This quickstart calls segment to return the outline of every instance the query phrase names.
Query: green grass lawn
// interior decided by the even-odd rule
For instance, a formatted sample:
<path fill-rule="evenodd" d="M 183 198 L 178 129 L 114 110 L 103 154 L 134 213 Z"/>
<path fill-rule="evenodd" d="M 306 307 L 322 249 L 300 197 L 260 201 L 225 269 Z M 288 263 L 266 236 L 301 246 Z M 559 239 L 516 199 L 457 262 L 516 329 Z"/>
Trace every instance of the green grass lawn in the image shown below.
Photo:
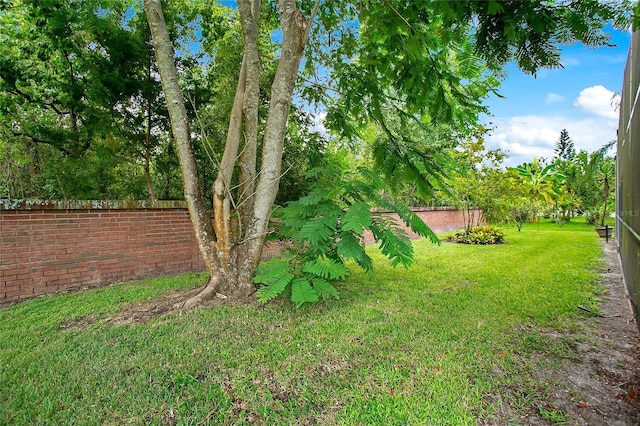
<path fill-rule="evenodd" d="M 598 266 L 601 253 L 594 227 L 572 222 L 560 227 L 554 224 L 527 225 L 522 232 L 506 228 L 506 244 L 498 246 L 431 245 L 425 241 L 415 242 L 416 260 L 412 269 L 392 268 L 377 254 L 373 276 L 357 271 L 339 287 L 342 299 L 297 308 L 282 300 L 263 305 L 198 309 L 166 315 L 145 324 L 114 325 L 104 322 L 122 306 L 172 290 L 201 284 L 207 277 L 197 274 L 115 285 L 103 289 L 37 299 L 0 310 L 0 424 L 225 424 L 472 425 L 495 414 L 497 396 L 509 391 L 511 405 L 525 409 L 533 397 L 544 398 L 545 383 L 535 383 L 528 373 L 537 366 L 533 354 L 544 354 L 548 362 L 573 355 L 572 343 L 549 337 L 547 330 L 572 328 L 587 313 L 578 306 L 597 312 Z M 63 327 L 81 317 L 94 323 L 86 327 Z"/>

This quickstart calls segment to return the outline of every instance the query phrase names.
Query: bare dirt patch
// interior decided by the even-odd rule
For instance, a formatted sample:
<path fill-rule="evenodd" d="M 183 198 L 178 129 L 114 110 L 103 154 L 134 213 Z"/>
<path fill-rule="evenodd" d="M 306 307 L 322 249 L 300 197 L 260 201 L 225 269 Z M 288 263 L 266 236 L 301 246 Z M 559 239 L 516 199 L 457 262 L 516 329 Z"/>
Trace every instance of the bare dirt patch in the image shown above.
<path fill-rule="evenodd" d="M 122 307 L 118 315 L 108 319 L 105 322 L 110 324 L 121 325 L 139 322 L 140 323 L 145 323 L 153 319 L 175 311 L 183 310 L 180 306 L 184 301 L 189 299 L 197 294 L 202 290 L 202 286 L 197 286 L 199 287 L 186 290 L 176 290 L 150 300 L 138 302 L 128 305 Z M 235 304 L 236 305 L 241 305 L 249 303 L 256 303 L 255 299 L 249 298 L 242 300 L 222 299 L 215 297 L 200 303 L 198 307 L 210 307 Z"/>
<path fill-rule="evenodd" d="M 517 383 L 492 402 L 498 406 L 499 414 L 483 423 L 488 424 L 552 425 L 556 424 L 630 426 L 640 424 L 640 340 L 637 326 L 634 320 L 622 277 L 615 242 L 603 243 L 605 263 L 602 273 L 602 283 L 607 289 L 601 296 L 601 309 L 598 316 L 585 318 L 576 331 L 568 333 L 550 332 L 546 335 L 555 342 L 569 343 L 576 356 L 555 358 L 547 353 L 535 354 L 530 364 L 538 367 L 531 370 L 532 381 L 527 384 Z"/>
<path fill-rule="evenodd" d="M 171 291 L 161 296 L 148 300 L 134 303 L 123 306 L 116 316 L 106 318 L 102 316 L 90 315 L 77 318 L 68 323 L 61 325 L 60 330 L 62 331 L 74 328 L 84 328 L 100 321 L 106 324 L 119 325 L 123 325 L 135 323 L 146 323 L 154 319 L 175 311 L 185 310 L 179 307 L 186 300 L 197 294 L 202 290 L 202 285 L 195 288 Z M 198 307 L 212 307 L 224 305 L 255 303 L 255 299 L 235 300 L 225 300 L 214 297 L 210 300 L 202 302 Z"/>

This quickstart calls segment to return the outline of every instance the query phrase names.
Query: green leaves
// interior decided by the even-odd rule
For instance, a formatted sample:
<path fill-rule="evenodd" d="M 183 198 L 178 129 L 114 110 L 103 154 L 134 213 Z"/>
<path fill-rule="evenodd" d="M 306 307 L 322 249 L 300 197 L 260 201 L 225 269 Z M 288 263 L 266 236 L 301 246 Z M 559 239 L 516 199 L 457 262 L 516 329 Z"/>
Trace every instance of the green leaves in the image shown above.
<path fill-rule="evenodd" d="M 301 227 L 300 232 L 300 236 L 313 246 L 322 243 L 327 242 L 332 235 L 336 222 L 336 218 L 321 217 L 316 219 L 310 220 Z"/>
<path fill-rule="evenodd" d="M 373 267 L 372 260 L 367 254 L 363 245 L 362 238 L 359 238 L 348 232 L 340 232 L 338 241 L 336 243 L 337 255 L 344 260 L 352 259 L 357 262 L 360 267 L 367 271 L 371 271 Z"/>
<path fill-rule="evenodd" d="M 342 279 L 347 276 L 348 271 L 344 265 L 328 259 L 319 259 L 306 263 L 301 274 L 298 270 L 297 278 L 292 272 L 294 267 L 286 261 L 272 262 L 266 265 L 261 265 L 262 268 L 268 270 L 261 273 L 254 278 L 254 282 L 262 284 L 257 291 L 257 299 L 261 302 L 266 302 L 284 294 L 290 294 L 292 301 L 299 307 L 306 303 L 316 302 L 320 299 L 339 298 L 338 291 L 326 279 Z"/>
<path fill-rule="evenodd" d="M 480 114 L 486 111 L 482 101 L 498 89 L 505 65 L 513 60 L 522 71 L 534 74 L 541 68 L 561 68 L 561 49 L 578 41 L 590 46 L 608 46 L 611 35 L 603 30 L 612 24 L 621 29 L 628 29 L 632 20 L 639 21 L 640 14 L 631 1 L 601 1 L 593 0 L 571 1 L 504 1 L 498 0 L 476 1 L 445 0 L 433 1 L 410 1 L 390 0 L 353 5 L 336 0 L 322 1 L 321 11 L 312 29 L 305 65 L 305 77 L 310 84 L 303 91 L 311 103 L 321 102 L 329 107 L 326 125 L 345 138 L 358 138 L 369 120 L 379 121 L 381 108 L 400 108 L 410 115 L 453 126 L 462 130 L 478 123 Z M 415 135 L 407 134 L 408 139 L 418 140 Z M 326 76 L 317 69 L 329 70 Z"/>
<path fill-rule="evenodd" d="M 408 227 L 414 232 L 429 239 L 433 244 L 439 244 L 440 242 L 437 236 L 416 213 L 413 212 L 408 206 L 397 203 L 396 204 L 390 203 L 385 203 L 385 206 L 396 213 L 405 224 Z"/>
<path fill-rule="evenodd" d="M 365 238 L 367 231 L 380 248 L 382 253 L 390 259 L 393 266 L 401 264 L 408 268 L 413 260 L 412 244 L 403 228 L 402 223 L 420 235 L 425 236 L 435 243 L 439 242 L 436 236 L 420 218 L 408 207 L 395 204 L 381 197 L 379 192 L 385 184 L 377 175 L 363 169 L 355 173 L 346 171 L 338 160 L 321 173 L 313 173 L 317 181 L 311 193 L 298 201 L 290 203 L 281 213 L 282 225 L 281 238 L 289 240 L 293 246 L 293 258 L 261 266 L 268 269 L 255 277 L 255 282 L 262 284 L 257 293 L 259 301 L 265 302 L 279 295 L 289 295 L 298 308 L 305 303 L 339 297 L 339 293 L 331 282 L 345 279 L 349 274 L 348 261 L 354 261 L 366 271 L 372 271 L 373 264 L 365 249 Z M 385 207 L 400 217 L 400 223 L 387 213 L 373 212 L 373 207 Z"/>
<path fill-rule="evenodd" d="M 321 299 L 325 300 L 331 298 L 339 299 L 339 294 L 335 287 L 326 280 L 322 278 L 314 277 L 311 280 L 313 289 Z"/>
<path fill-rule="evenodd" d="M 315 302 L 318 300 L 318 294 L 314 290 L 311 285 L 305 278 L 299 278 L 294 280 L 292 284 L 292 290 L 291 299 L 296 305 L 296 307 L 301 307 L 304 303 Z"/>
<path fill-rule="evenodd" d="M 376 241 L 380 241 L 380 248 L 382 253 L 391 259 L 391 263 L 394 267 L 401 263 L 406 269 L 410 266 L 413 260 L 413 248 L 409 239 L 405 231 L 397 226 L 393 221 L 382 217 L 373 221 L 372 226 L 372 231 Z"/>
<path fill-rule="evenodd" d="M 291 266 L 286 262 L 274 262 L 269 265 L 270 269 L 267 272 L 254 276 L 254 282 L 258 284 L 263 284 L 256 292 L 258 301 L 262 302 L 266 302 L 286 292 L 294 276 L 291 272 Z"/>
<path fill-rule="evenodd" d="M 345 265 L 341 262 L 325 258 L 320 258 L 307 262 L 303 268 L 303 272 L 305 272 L 325 279 L 338 280 L 345 279 L 349 272 Z"/>
<path fill-rule="evenodd" d="M 362 235 L 364 229 L 368 229 L 371 218 L 370 206 L 363 202 L 359 201 L 351 205 L 341 220 L 341 227 L 343 231 L 352 231 L 358 235 Z"/>
<path fill-rule="evenodd" d="M 553 203 L 555 198 L 559 195 L 557 187 L 561 179 L 565 177 L 556 170 L 557 165 L 552 163 L 543 167 L 537 158 L 534 158 L 532 162 L 524 164 L 515 168 L 518 174 L 522 177 L 524 181 L 531 185 L 531 192 L 534 197 L 548 203 Z"/>
<path fill-rule="evenodd" d="M 533 75 L 542 67 L 560 67 L 560 47 L 578 41 L 590 46 L 606 46 L 609 42 L 609 35 L 602 30 L 613 21 L 620 28 L 628 28 L 632 15 L 632 6 L 630 2 L 581 1 L 561 2 L 529 1 L 501 2 L 494 1 L 484 2 L 462 2 L 451 0 L 436 3 L 438 8 L 446 6 L 449 13 L 445 16 L 444 24 L 454 25 L 463 22 L 467 25 L 473 23 L 475 27 L 474 39 L 475 50 L 495 69 L 514 59 L 520 69 Z"/>

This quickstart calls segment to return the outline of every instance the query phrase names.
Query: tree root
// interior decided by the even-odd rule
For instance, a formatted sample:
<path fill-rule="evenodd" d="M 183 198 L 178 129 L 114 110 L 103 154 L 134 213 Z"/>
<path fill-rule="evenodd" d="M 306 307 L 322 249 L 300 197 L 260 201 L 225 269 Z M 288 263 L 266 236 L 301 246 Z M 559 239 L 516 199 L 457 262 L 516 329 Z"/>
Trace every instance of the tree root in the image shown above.
<path fill-rule="evenodd" d="M 184 301 L 178 303 L 174 305 L 174 309 L 183 310 L 191 309 L 215 297 L 221 299 L 226 299 L 226 296 L 217 292 L 214 286 L 209 283 L 204 289 L 192 297 Z"/>

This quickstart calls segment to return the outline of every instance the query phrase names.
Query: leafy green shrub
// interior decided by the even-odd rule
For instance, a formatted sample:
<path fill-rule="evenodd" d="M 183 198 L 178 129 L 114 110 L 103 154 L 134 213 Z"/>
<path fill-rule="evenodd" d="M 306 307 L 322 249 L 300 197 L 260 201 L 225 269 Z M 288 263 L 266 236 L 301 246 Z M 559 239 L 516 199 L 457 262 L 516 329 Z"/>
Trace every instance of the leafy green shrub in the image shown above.
<path fill-rule="evenodd" d="M 305 303 L 340 296 L 330 281 L 343 280 L 350 273 L 345 263 L 350 260 L 354 261 L 367 272 L 373 269 L 373 262 L 365 250 L 365 232 L 370 232 L 382 253 L 390 259 L 393 267 L 402 264 L 406 268 L 413 262 L 413 247 L 406 233 L 391 216 L 371 213 L 373 207 L 382 207 L 396 213 L 406 225 L 419 235 L 425 236 L 435 243 L 439 243 L 438 238 L 424 222 L 408 207 L 389 202 L 379 195 L 385 186 L 379 176 L 365 169 L 359 169 L 355 174 L 335 166 L 314 170 L 314 176 L 317 180 L 310 194 L 288 205 L 279 212 L 279 238 L 290 243 L 290 258 L 261 264 L 254 283 L 260 284 L 257 294 L 258 301 L 265 302 L 281 295 L 290 295 L 291 299 L 298 307 Z"/>
<path fill-rule="evenodd" d="M 453 238 L 453 242 L 467 244 L 477 244 L 481 245 L 496 244 L 500 244 L 504 242 L 504 233 L 500 228 L 493 226 L 478 226 L 467 228 L 463 231 L 456 233 Z"/>

